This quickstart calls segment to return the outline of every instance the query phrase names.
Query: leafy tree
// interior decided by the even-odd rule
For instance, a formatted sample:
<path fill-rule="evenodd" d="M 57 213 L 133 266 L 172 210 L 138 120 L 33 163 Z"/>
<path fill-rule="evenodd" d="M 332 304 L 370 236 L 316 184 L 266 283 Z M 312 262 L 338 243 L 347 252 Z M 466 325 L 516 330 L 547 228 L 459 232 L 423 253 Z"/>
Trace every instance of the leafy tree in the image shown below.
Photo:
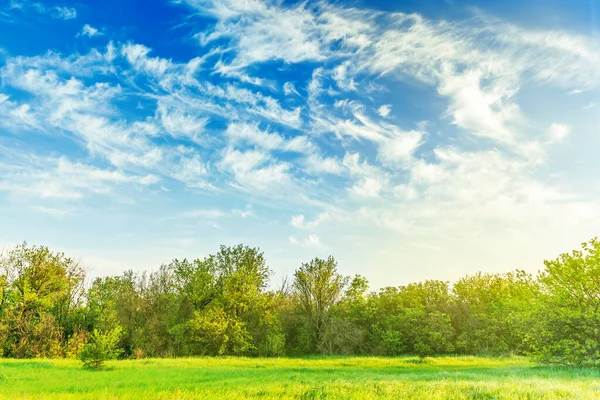
<path fill-rule="evenodd" d="M 80 360 L 83 362 L 84 367 L 92 369 L 103 369 L 105 365 L 105 361 L 115 359 L 122 353 L 122 349 L 118 348 L 118 344 L 122 331 L 120 327 L 119 327 L 106 331 L 94 330 L 89 342 L 84 345 L 82 350 L 79 355 Z"/>
<path fill-rule="evenodd" d="M 149 275 L 145 285 L 140 287 L 140 296 L 143 300 L 140 313 L 145 323 L 140 331 L 137 346 L 133 351 L 138 357 L 142 354 L 154 357 L 166 357 L 181 354 L 182 348 L 172 338 L 173 329 L 181 322 L 181 301 L 176 290 L 173 271 L 167 266 L 162 265 L 156 272 Z"/>
<path fill-rule="evenodd" d="M 120 329 L 119 346 L 124 351 L 125 355 L 131 355 L 136 349 L 144 346 L 145 312 L 146 302 L 139 288 L 143 286 L 144 275 L 136 275 L 131 271 L 127 271 L 122 276 L 101 278 L 95 280 L 88 292 L 88 300 L 86 310 L 87 328 L 90 333 L 95 330 L 104 331 L 112 331 L 116 329 Z"/>
<path fill-rule="evenodd" d="M 332 314 L 330 339 L 332 349 L 335 354 L 368 354 L 369 348 L 367 341 L 367 334 L 370 327 L 367 292 L 369 285 L 367 279 L 360 275 L 356 275 L 350 282 L 346 288 L 345 292 L 338 303 L 335 307 Z"/>
<path fill-rule="evenodd" d="M 325 260 L 317 258 L 308 263 L 303 264 L 294 274 L 293 289 L 294 296 L 298 306 L 302 312 L 311 341 L 309 350 L 331 354 L 333 350 L 330 338 L 332 331 L 332 318 L 333 310 L 341 298 L 348 283 L 349 279 L 337 273 L 337 263 L 331 255 Z"/>
<path fill-rule="evenodd" d="M 339 274 L 333 257 L 312 260 L 295 271 L 292 285 L 283 284 L 279 290 L 267 290 L 271 272 L 259 249 L 243 246 L 221 247 L 217 253 L 201 259 L 174 261 L 149 274 L 126 271 L 123 275 L 95 279 L 88 290 L 84 290 L 84 270 L 78 262 L 44 247 L 21 245 L 0 256 L 0 357 L 81 357 L 89 367 L 100 368 L 106 360 L 116 357 L 219 355 L 272 356 L 315 354 L 368 354 L 387 355 L 416 354 L 422 357 L 453 352 L 465 354 L 500 353 L 530 354 L 540 361 L 570 365 L 598 365 L 600 357 L 600 242 L 595 239 L 583 245 L 582 249 L 545 262 L 546 269 L 536 277 L 520 271 L 503 274 L 477 274 L 461 278 L 451 289 L 447 282 L 433 280 L 386 288 L 368 294 L 368 281 L 359 275 L 351 279 Z"/>
<path fill-rule="evenodd" d="M 438 281 L 426 281 L 396 288 L 388 287 L 369 297 L 369 310 L 372 310 L 370 341 L 373 347 L 372 352 L 390 356 L 408 353 L 424 356 L 447 353 L 454 350 L 454 331 L 449 313 L 452 308 L 452 299 L 446 282 Z"/>
<path fill-rule="evenodd" d="M 64 343 L 75 331 L 82 320 L 82 314 L 78 312 L 82 302 L 83 293 L 84 269 L 79 263 L 61 253 L 53 253 L 46 247 L 29 246 L 24 242 L 0 257 L 0 288 L 2 296 L 0 310 L 3 318 L 0 324 L 0 338 L 3 342 L 3 355 L 15 357 L 61 357 Z"/>
<path fill-rule="evenodd" d="M 236 355 L 257 352 L 257 346 L 256 339 L 264 321 L 266 300 L 264 291 L 271 272 L 266 264 L 263 254 L 257 249 L 240 245 L 232 247 L 221 246 L 220 251 L 213 257 L 222 287 L 222 294 L 218 301 L 227 315 L 229 321 L 227 333 L 229 340 L 227 346 L 226 353 Z"/>
<path fill-rule="evenodd" d="M 593 239 L 582 245 L 582 249 L 560 255 L 557 259 L 545 261 L 546 270 L 538 276 L 542 286 L 542 293 L 533 323 L 532 341 L 535 355 L 539 359 L 546 362 L 573 365 L 600 365 L 600 241 Z"/>
<path fill-rule="evenodd" d="M 460 279 L 454 286 L 453 291 L 456 297 L 456 306 L 454 314 L 454 323 L 458 331 L 457 346 L 462 351 L 473 354 L 488 353 L 496 354 L 512 352 L 519 352 L 523 350 L 524 324 L 522 318 L 526 316 L 526 312 L 532 305 L 532 300 L 535 296 L 536 286 L 529 275 L 521 271 L 515 273 L 499 274 L 486 274 L 480 273 Z"/>
<path fill-rule="evenodd" d="M 195 260 L 191 263 L 187 262 L 175 263 L 174 268 L 177 283 L 187 303 L 184 307 L 184 315 L 191 310 L 192 314 L 184 326 L 179 327 L 179 332 L 187 332 L 192 341 L 191 346 L 203 354 L 212 354 L 251 355 L 266 350 L 264 341 L 283 340 L 277 336 L 278 332 L 270 332 L 270 328 L 275 330 L 279 328 L 277 318 L 272 311 L 274 305 L 265 291 L 271 271 L 266 264 L 263 254 L 257 249 L 239 245 L 232 247 L 222 246 L 217 254 L 209 256 L 202 260 Z"/>

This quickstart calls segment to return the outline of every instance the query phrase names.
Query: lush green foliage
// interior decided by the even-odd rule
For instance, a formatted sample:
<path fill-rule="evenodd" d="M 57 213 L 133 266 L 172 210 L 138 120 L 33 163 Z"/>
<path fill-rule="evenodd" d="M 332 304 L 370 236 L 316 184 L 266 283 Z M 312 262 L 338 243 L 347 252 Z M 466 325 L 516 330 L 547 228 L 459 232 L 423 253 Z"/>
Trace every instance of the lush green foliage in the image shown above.
<path fill-rule="evenodd" d="M 121 328 L 117 327 L 112 330 L 104 332 L 95 329 L 91 336 L 90 341 L 84 345 L 79 355 L 80 360 L 82 361 L 85 367 L 93 369 L 103 369 L 106 361 L 116 359 L 120 354 L 123 351 L 117 347 L 121 333 Z"/>
<path fill-rule="evenodd" d="M 38 400 L 61 399 L 250 399 L 427 399 L 506 399 L 576 399 L 580 400 L 597 399 L 600 382 L 600 372 L 595 369 L 580 369 L 556 367 L 541 367 L 519 357 L 501 358 L 452 357 L 427 358 L 424 363 L 413 357 L 383 358 L 360 357 L 312 358 L 253 358 L 223 357 L 217 358 L 123 360 L 108 362 L 107 370 L 95 371 L 81 369 L 76 361 L 68 360 L 0 360 L 0 399 L 33 399 Z"/>
<path fill-rule="evenodd" d="M 588 365 L 600 363 L 600 242 L 596 239 L 584 244 L 581 251 L 574 251 L 570 254 L 563 254 L 555 260 L 545 261 L 546 270 L 539 276 L 543 291 L 538 299 L 537 316 L 533 318 L 534 326 L 531 337 L 536 354 L 541 361 L 574 365 Z"/>
<path fill-rule="evenodd" d="M 16 247 L 0 260 L 0 354 L 6 357 L 28 358 L 33 357 L 58 357 L 73 354 L 69 344 L 78 344 L 79 328 L 84 320 L 83 306 L 84 294 L 83 288 L 84 274 L 82 267 L 76 262 L 60 253 L 53 253 L 46 247 L 28 247 L 24 244 Z"/>
<path fill-rule="evenodd" d="M 267 289 L 271 272 L 260 250 L 239 245 L 232 247 L 222 246 L 218 252 L 202 259 L 173 261 L 150 274 L 127 272 L 120 276 L 98 278 L 84 291 L 84 270 L 74 261 L 45 247 L 18 246 L 0 258 L 0 350 L 3 356 L 16 358 L 55 357 L 75 358 L 78 354 L 92 365 L 100 365 L 118 353 L 127 358 L 186 356 L 268 356 L 322 354 L 392 356 L 411 354 L 422 357 L 444 354 L 494 355 L 509 354 L 530 355 L 543 362 L 573 365 L 596 365 L 600 359 L 600 242 L 592 240 L 580 250 L 546 262 L 546 269 L 535 277 L 520 271 L 503 274 L 477 274 L 464 277 L 453 285 L 433 280 L 369 292 L 367 280 L 363 276 L 348 277 L 341 274 L 333 257 L 312 260 L 296 270 L 290 283 L 285 283 L 277 290 Z"/>

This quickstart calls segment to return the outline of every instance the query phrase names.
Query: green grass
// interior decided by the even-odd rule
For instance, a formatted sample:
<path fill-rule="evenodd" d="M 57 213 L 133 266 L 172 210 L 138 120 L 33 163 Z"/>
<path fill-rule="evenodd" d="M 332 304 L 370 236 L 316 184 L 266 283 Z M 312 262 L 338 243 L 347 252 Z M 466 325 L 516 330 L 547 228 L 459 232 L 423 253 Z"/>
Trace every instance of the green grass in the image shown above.
<path fill-rule="evenodd" d="M 522 358 L 441 357 L 428 359 L 426 363 L 418 363 L 416 358 L 339 358 L 290 359 L 204 358 L 129 360 L 109 362 L 107 370 L 99 371 L 84 370 L 77 360 L 0 360 L 0 399 L 236 399 L 249 398 L 278 399 L 287 398 L 312 399 L 495 399 L 600 399 L 600 371 L 592 369 L 578 369 L 538 366 Z"/>

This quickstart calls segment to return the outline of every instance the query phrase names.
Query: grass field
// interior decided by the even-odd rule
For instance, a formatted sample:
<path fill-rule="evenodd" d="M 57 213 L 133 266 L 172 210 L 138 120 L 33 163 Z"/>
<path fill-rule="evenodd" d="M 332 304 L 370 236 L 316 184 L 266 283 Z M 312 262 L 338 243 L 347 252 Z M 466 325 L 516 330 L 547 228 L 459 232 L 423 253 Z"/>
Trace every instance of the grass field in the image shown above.
<path fill-rule="evenodd" d="M 79 362 L 72 360 L 0 360 L 0 399 L 231 399 L 252 398 L 273 399 L 288 398 L 311 399 L 361 399 L 378 398 L 417 399 L 600 399 L 600 371 L 592 369 L 574 369 L 538 366 L 522 358 L 441 357 L 428 359 L 425 363 L 418 363 L 416 358 L 340 358 L 282 359 L 212 358 L 126 360 L 110 362 L 106 371 L 92 371 L 82 369 Z"/>

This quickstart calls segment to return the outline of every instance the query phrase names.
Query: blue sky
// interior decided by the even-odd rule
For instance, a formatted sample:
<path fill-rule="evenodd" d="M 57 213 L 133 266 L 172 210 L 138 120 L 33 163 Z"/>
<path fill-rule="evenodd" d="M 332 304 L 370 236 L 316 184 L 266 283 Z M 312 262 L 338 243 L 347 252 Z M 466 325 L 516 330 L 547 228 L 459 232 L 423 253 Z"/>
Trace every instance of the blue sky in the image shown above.
<path fill-rule="evenodd" d="M 426 279 L 452 280 L 475 271 L 539 270 L 544 258 L 551 258 L 598 234 L 600 223 L 599 132 L 600 44 L 596 26 L 600 8 L 597 1 L 467 2 L 452 1 L 342 2 L 227 0 L 44 2 L 0 1 L 0 247 L 7 248 L 22 241 L 50 246 L 81 258 L 94 276 L 120 273 L 125 269 L 152 270 L 174 258 L 200 257 L 217 250 L 219 244 L 243 243 L 262 248 L 278 280 L 315 256 L 335 255 L 342 273 L 367 275 L 374 288 Z"/>

